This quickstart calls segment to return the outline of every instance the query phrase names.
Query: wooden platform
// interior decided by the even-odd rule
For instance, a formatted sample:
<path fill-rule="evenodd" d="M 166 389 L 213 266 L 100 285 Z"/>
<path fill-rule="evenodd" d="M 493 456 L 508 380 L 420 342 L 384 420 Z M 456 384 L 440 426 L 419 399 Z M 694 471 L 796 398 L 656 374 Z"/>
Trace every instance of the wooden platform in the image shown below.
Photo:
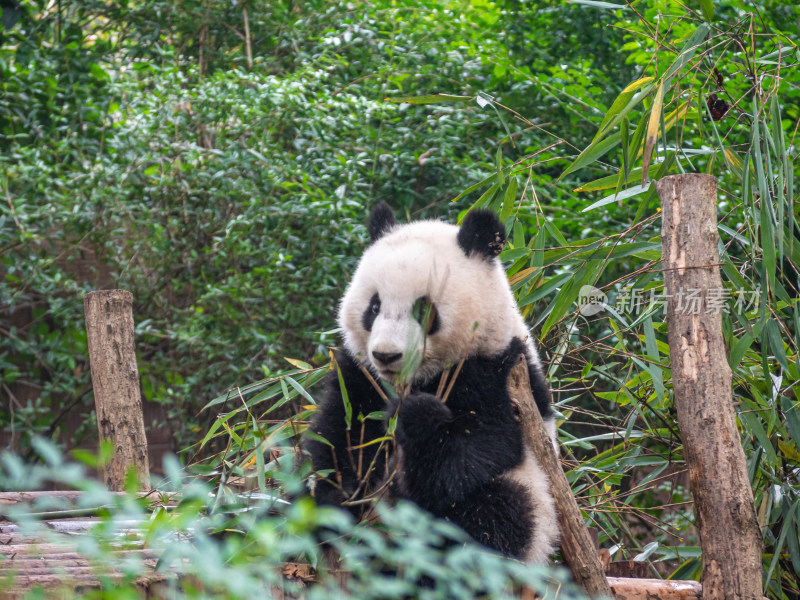
<path fill-rule="evenodd" d="M 142 520 L 115 521 L 115 525 L 123 527 L 119 530 L 120 544 L 102 563 L 91 559 L 79 550 L 82 540 L 90 530 L 102 522 L 98 516 L 73 516 L 81 510 L 39 512 L 41 532 L 34 535 L 27 533 L 17 524 L 7 520 L 7 513 L 22 504 L 31 505 L 45 498 L 75 507 L 82 493 L 59 491 L 55 492 L 0 492 L 0 596 L 4 599 L 17 599 L 37 586 L 44 589 L 48 598 L 73 598 L 77 590 L 99 587 L 101 578 L 120 580 L 128 575 L 121 570 L 126 558 L 134 560 L 144 571 L 144 575 L 133 579 L 143 597 L 150 597 L 154 587 L 166 580 L 167 575 L 155 572 L 157 555 L 135 539 Z M 70 514 L 59 518 L 59 513 Z M 94 508 L 86 512 L 97 512 Z"/>

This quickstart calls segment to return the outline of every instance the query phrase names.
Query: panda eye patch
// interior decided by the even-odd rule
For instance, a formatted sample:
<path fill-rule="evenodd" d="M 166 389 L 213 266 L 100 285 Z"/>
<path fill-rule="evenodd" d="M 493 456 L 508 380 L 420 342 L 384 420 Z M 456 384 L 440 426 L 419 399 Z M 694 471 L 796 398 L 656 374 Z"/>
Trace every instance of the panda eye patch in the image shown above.
<path fill-rule="evenodd" d="M 366 331 L 371 331 L 373 323 L 380 312 L 381 304 L 379 295 L 376 292 L 371 298 L 366 309 L 362 315 L 362 325 Z"/>
<path fill-rule="evenodd" d="M 436 306 L 426 295 L 416 300 L 412 308 L 412 314 L 416 320 L 421 326 L 426 335 L 434 335 L 438 330 L 440 325 L 438 313 Z"/>

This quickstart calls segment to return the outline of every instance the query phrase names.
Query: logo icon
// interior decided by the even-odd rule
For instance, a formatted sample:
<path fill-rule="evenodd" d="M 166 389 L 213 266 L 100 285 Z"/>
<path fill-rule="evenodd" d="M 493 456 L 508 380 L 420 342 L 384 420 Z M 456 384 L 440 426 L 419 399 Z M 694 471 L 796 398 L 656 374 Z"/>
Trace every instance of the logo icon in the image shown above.
<path fill-rule="evenodd" d="M 607 298 L 606 294 L 596 287 L 589 285 L 583 285 L 579 291 L 577 302 L 579 307 L 580 314 L 584 316 L 593 316 L 603 311 L 607 302 Z"/>

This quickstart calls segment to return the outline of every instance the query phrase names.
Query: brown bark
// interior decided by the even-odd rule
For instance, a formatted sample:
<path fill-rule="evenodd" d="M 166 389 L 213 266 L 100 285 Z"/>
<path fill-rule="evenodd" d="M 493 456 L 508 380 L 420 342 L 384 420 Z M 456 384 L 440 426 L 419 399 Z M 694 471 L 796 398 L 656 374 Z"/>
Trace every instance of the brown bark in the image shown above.
<path fill-rule="evenodd" d="M 722 286 L 719 269 L 716 199 L 716 180 L 713 176 L 695 174 L 666 177 L 655 183 L 662 206 L 662 259 L 667 310 L 668 336 L 675 403 L 694 500 L 703 559 L 703 600 L 754 600 L 762 598 L 761 537 L 755 514 L 753 496 L 747 473 L 745 457 L 740 441 L 732 399 L 731 374 L 722 335 L 721 314 L 708 301 Z M 701 298 L 699 304 L 689 298 Z"/>
<path fill-rule="evenodd" d="M 531 393 L 527 364 L 523 356 L 508 376 L 508 390 L 513 402 L 519 407 L 523 433 L 526 443 L 547 475 L 555 501 L 561 537 L 561 547 L 564 558 L 571 571 L 576 582 L 584 588 L 589 595 L 595 598 L 603 597 L 614 598 L 604 573 L 599 557 L 573 494 L 561 466 Z"/>
<path fill-rule="evenodd" d="M 140 488 L 149 488 L 149 469 L 146 437 L 144 428 L 138 370 L 136 362 L 134 340 L 134 325 L 132 313 L 132 293 L 122 290 L 104 290 L 90 293 L 83 297 L 93 386 L 100 439 L 113 441 L 115 454 L 105 466 L 103 475 L 106 486 L 113 491 L 123 491 L 126 471 L 132 467 L 137 470 Z"/>

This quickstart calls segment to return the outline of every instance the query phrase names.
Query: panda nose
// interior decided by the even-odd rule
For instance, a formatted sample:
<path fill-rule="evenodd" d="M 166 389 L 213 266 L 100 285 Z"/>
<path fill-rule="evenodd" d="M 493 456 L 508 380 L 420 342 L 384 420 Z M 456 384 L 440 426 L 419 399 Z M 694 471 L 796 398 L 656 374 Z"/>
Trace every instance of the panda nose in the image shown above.
<path fill-rule="evenodd" d="M 377 362 L 387 366 L 397 361 L 402 358 L 402 353 L 388 353 L 373 351 L 372 353 L 373 357 Z"/>

